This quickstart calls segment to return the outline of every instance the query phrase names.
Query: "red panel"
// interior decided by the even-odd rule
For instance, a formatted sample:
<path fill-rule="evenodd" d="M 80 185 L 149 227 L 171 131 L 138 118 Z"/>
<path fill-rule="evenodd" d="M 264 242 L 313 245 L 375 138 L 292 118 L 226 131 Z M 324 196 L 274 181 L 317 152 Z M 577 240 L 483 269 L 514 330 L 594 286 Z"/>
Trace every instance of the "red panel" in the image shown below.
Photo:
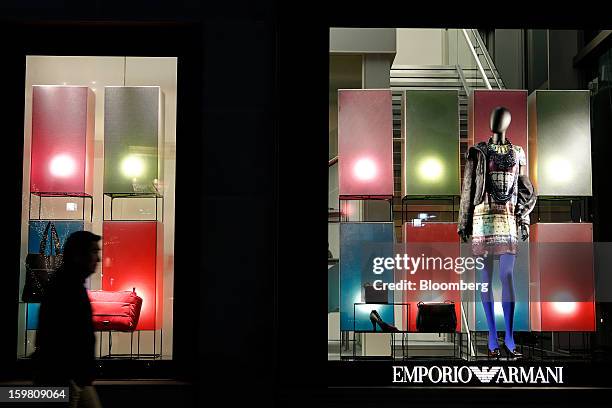
<path fill-rule="evenodd" d="M 161 261 L 163 254 L 158 252 L 161 247 L 162 238 L 159 233 L 161 223 L 154 221 L 103 221 L 103 254 L 102 289 L 114 291 L 130 291 L 135 287 L 137 293 L 143 300 L 140 318 L 137 330 L 152 330 L 161 328 L 161 307 L 162 291 L 161 280 Z"/>
<path fill-rule="evenodd" d="M 537 245 L 530 245 L 531 263 L 530 281 L 532 286 L 530 308 L 531 312 L 532 330 L 551 331 L 595 331 L 594 282 L 592 236 L 592 223 L 544 223 L 532 225 L 530 242 Z"/>
<path fill-rule="evenodd" d="M 339 167 L 339 195 L 348 198 L 371 197 L 389 197 L 393 196 L 392 123 L 392 99 L 390 90 L 340 90 L 338 97 L 338 145 Z"/>
<path fill-rule="evenodd" d="M 507 129 L 506 136 L 513 144 L 521 146 L 527 154 L 527 90 L 474 90 L 470 96 L 469 107 L 469 116 L 468 120 L 469 126 L 468 145 L 472 145 L 483 141 L 486 142 L 492 134 L 490 126 L 490 115 L 494 108 L 502 106 L 506 108 L 510 111 L 512 119 L 509 128 Z"/>
<path fill-rule="evenodd" d="M 422 254 L 426 257 L 449 257 L 456 258 L 460 256 L 460 241 L 457 231 L 457 224 L 443 222 L 435 223 L 426 223 L 422 226 L 416 228 L 410 221 L 404 224 L 403 238 L 406 245 L 406 253 L 410 256 L 418 256 Z M 436 294 L 439 301 L 451 300 L 455 302 L 455 309 L 457 320 L 457 331 L 461 330 L 460 302 L 461 298 L 459 291 L 437 291 L 433 293 L 416 290 L 414 291 L 404 291 L 404 301 L 410 304 L 409 316 L 407 309 L 403 307 L 403 318 L 410 331 L 416 331 L 417 304 L 419 300 L 434 300 L 429 297 Z M 415 281 L 422 279 L 430 279 L 434 282 L 459 282 L 460 275 L 451 270 L 435 270 L 419 271 L 413 275 L 405 274 L 400 278 Z"/>
<path fill-rule="evenodd" d="M 34 86 L 32 97 L 32 130 L 30 192 L 57 192 L 79 194 L 91 194 L 93 175 L 93 150 L 94 102 L 93 93 L 88 87 L 58 86 Z"/>

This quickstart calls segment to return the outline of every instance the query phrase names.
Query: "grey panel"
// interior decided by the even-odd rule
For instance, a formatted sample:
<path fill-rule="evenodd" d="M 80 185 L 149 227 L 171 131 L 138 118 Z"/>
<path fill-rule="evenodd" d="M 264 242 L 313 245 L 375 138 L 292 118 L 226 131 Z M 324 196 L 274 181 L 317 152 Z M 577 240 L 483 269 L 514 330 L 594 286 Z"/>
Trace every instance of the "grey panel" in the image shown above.
<path fill-rule="evenodd" d="M 592 196 L 592 182 L 590 118 L 589 91 L 554 91 L 540 90 L 534 92 L 530 97 L 530 146 L 535 146 L 535 150 L 529 155 L 537 161 L 532 162 L 534 179 L 538 194 L 544 196 Z"/>
<path fill-rule="evenodd" d="M 154 180 L 159 178 L 159 121 L 160 91 L 159 87 L 105 87 L 104 126 L 104 193 L 120 193 L 149 192 L 154 191 L 153 186 Z M 136 161 L 139 171 L 125 172 L 125 160 L 129 157 Z"/>
<path fill-rule="evenodd" d="M 392 28 L 330 28 L 330 47 L 329 49 L 331 53 L 390 53 L 395 54 L 396 50 L 396 29 Z"/>
<path fill-rule="evenodd" d="M 403 157 L 403 195 L 460 195 L 459 127 L 459 114 L 458 91 L 454 90 L 407 90 L 403 103 L 403 134 L 405 139 Z"/>

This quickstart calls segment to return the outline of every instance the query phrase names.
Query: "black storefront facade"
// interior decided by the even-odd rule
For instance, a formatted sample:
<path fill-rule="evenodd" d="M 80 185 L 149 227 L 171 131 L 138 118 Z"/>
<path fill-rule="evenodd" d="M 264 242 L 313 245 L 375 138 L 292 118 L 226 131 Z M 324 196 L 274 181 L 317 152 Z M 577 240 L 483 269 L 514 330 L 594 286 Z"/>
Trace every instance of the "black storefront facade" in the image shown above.
<path fill-rule="evenodd" d="M 271 5 L 243 7 L 220 5 L 188 8 L 161 6 L 143 18 L 141 9 L 126 10 L 121 7 L 70 12 L 59 9 L 32 13 L 23 9 L 12 10 L 1 29 L 8 40 L 4 53 L 5 93 L 2 104 L 5 117 L 6 151 L 3 170 L 6 180 L 5 258 L 8 272 L 20 269 L 20 242 L 9 238 L 19 236 L 23 189 L 22 180 L 23 157 L 25 60 L 28 55 L 177 57 L 176 182 L 173 335 L 172 359 L 100 361 L 98 392 L 109 401 L 134 400 L 133 391 L 149 402 L 201 406 L 221 397 L 231 406 L 256 401 L 282 406 L 353 406 L 408 402 L 429 406 L 447 406 L 449 399 L 473 405 L 477 396 L 482 404 L 499 403 L 501 395 L 526 402 L 547 401 L 554 405 L 583 402 L 587 387 L 608 387 L 609 357 L 586 363 L 564 363 L 564 384 L 549 393 L 538 385 L 522 389 L 475 389 L 466 384 L 452 384 L 444 391 L 434 383 L 411 386 L 393 383 L 393 364 L 387 361 L 327 362 L 321 337 L 325 336 L 326 322 L 322 319 L 327 283 L 324 276 L 315 276 L 311 270 L 323 270 L 323 258 L 315 256 L 324 246 L 327 140 L 311 136 L 328 131 L 329 27 L 391 26 L 383 19 L 377 24 L 359 19 L 344 10 L 330 11 L 329 17 L 309 20 L 295 22 L 292 11 Z M 31 366 L 27 360 L 16 359 L 18 314 L 18 273 L 7 273 L 1 286 L 1 308 L 7 335 L 1 338 L 2 379 L 9 383 L 27 383 Z M 393 23 L 398 26 L 438 26 L 440 21 L 412 19 Z M 594 192 L 606 198 L 608 190 L 604 182 L 597 183 L 594 175 Z M 593 156 L 593 175 L 605 168 L 604 161 Z M 609 145 L 593 135 L 593 151 Z M 449 11 L 444 18 L 449 25 L 457 16 Z M 608 396 L 606 389 L 590 390 L 598 395 Z M 511 16 L 517 21 L 523 21 L 519 12 Z"/>

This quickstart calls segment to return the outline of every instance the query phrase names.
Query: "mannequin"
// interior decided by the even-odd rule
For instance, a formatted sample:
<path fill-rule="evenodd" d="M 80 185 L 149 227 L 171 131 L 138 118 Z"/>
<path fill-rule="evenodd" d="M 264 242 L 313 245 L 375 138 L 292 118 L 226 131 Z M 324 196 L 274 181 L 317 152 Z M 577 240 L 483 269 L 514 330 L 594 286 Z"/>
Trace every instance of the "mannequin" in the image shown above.
<path fill-rule="evenodd" d="M 505 326 L 504 347 L 510 357 L 519 358 L 523 356 L 516 349 L 513 336 L 515 303 L 513 281 L 513 272 L 517 247 L 518 235 L 524 242 L 529 236 L 529 213 L 534 209 L 536 198 L 535 191 L 528 177 L 526 157 L 522 147 L 513 145 L 506 136 L 506 132 L 511 122 L 511 113 L 504 107 L 496 107 L 490 114 L 490 127 L 492 134 L 488 141 L 479 143 L 468 150 L 459 215 L 458 233 L 464 243 L 472 236 L 472 250 L 475 256 L 482 256 L 484 260 L 484 267 L 478 271 L 480 281 L 491 287 L 494 258 L 499 257 L 500 278 L 502 285 L 502 304 Z M 481 292 L 481 298 L 489 329 L 488 352 L 489 357 L 499 357 L 501 353 L 497 341 L 497 330 L 495 322 L 493 291 Z"/>

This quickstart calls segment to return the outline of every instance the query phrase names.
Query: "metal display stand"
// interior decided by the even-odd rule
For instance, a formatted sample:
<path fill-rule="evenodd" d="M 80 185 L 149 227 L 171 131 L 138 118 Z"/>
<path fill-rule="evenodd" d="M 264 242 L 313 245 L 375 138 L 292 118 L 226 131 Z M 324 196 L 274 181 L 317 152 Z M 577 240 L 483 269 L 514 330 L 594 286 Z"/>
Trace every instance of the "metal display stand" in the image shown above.
<path fill-rule="evenodd" d="M 92 222 L 93 218 L 93 198 L 90 194 L 71 193 L 49 192 L 30 192 L 29 203 L 29 221 L 36 220 L 61 221 L 86 220 L 85 215 L 85 203 L 88 199 L 90 203 L 89 222 Z M 80 198 L 82 201 L 82 218 L 66 219 L 42 219 L 42 198 Z M 32 196 L 39 197 L 38 214 L 38 218 L 32 218 Z"/>
<path fill-rule="evenodd" d="M 135 330 L 130 333 L 130 353 L 112 353 L 112 333 L 115 331 L 99 331 L 100 335 L 99 358 L 102 359 L 162 359 L 163 349 L 163 329 L 159 328 L 159 332 L 160 340 L 159 344 L 161 352 L 157 353 L 157 330 Z M 106 199 L 103 199 L 103 221 L 114 221 L 113 216 L 113 202 L 117 199 L 135 199 L 150 198 L 155 200 L 155 218 L 150 220 L 144 219 L 122 219 L 121 221 L 137 222 L 142 221 L 158 221 L 163 224 L 164 200 L 163 195 L 158 192 L 136 192 L 132 193 L 104 193 L 104 197 L 110 197 L 109 216 L 107 219 L 105 210 L 106 204 Z M 141 333 L 142 331 L 153 332 L 153 353 L 140 353 Z M 104 332 L 108 332 L 108 354 L 103 356 L 102 337 Z M 134 344 L 134 332 L 137 332 L 136 354 L 133 349 Z M 158 237 L 156 237 L 156 248 L 157 242 Z M 117 332 L 121 334 L 126 332 Z"/>
<path fill-rule="evenodd" d="M 372 302 L 368 303 L 362 302 L 353 303 L 353 333 L 378 333 L 391 334 L 391 355 L 390 357 L 393 361 L 398 359 L 395 349 L 395 345 L 396 335 L 400 335 L 401 349 L 401 360 L 417 359 L 439 357 L 437 356 L 424 356 L 410 357 L 409 352 L 411 349 L 409 346 L 409 337 L 410 333 L 423 333 L 410 330 L 410 320 L 411 302 L 391 302 L 387 303 L 379 302 Z M 393 332 L 386 332 L 374 330 L 356 330 L 356 307 L 365 305 L 381 305 L 393 307 L 395 313 L 395 306 L 401 306 L 407 308 L 407 317 L 405 322 L 408 329 L 400 330 Z M 461 349 L 463 333 L 455 331 L 446 333 L 452 335 L 453 350 L 453 355 L 445 358 L 459 359 L 463 358 Z M 356 339 L 354 334 L 352 341 L 353 342 L 352 353 L 352 359 L 368 358 L 362 357 L 356 355 Z M 459 336 L 459 343 L 456 341 Z M 412 349 L 419 349 L 413 347 Z"/>
<path fill-rule="evenodd" d="M 389 205 L 389 222 L 393 222 L 393 196 L 338 196 L 339 220 L 341 222 L 367 222 L 370 220 L 349 220 L 348 217 L 347 211 L 344 211 L 343 203 L 352 202 L 380 201 L 386 201 Z"/>

